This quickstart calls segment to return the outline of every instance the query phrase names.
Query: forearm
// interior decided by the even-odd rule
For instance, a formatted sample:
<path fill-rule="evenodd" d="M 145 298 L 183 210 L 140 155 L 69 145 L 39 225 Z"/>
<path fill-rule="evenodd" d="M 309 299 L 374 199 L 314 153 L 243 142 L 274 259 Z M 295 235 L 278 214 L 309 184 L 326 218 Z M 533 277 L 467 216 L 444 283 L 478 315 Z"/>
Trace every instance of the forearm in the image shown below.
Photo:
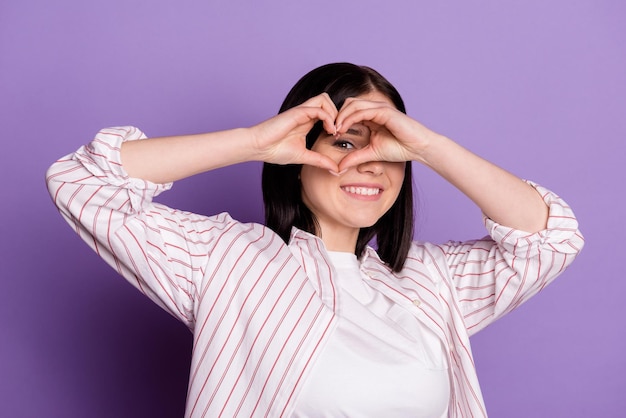
<path fill-rule="evenodd" d="M 145 140 L 124 142 L 121 147 L 121 159 L 124 169 L 130 177 L 139 178 L 156 183 L 167 183 L 191 176 L 203 172 L 230 165 L 255 159 L 254 149 L 251 145 L 251 136 L 248 129 L 243 128 L 211 133 L 166 137 L 153 138 Z"/>
<path fill-rule="evenodd" d="M 474 154 L 451 140 L 442 136 L 436 136 L 429 142 L 422 155 L 421 162 L 430 167 L 456 187 L 478 205 L 484 214 L 498 223 L 512 228 L 529 232 L 534 232 L 545 229 L 548 216 L 548 208 L 534 188 L 514 175 Z"/>

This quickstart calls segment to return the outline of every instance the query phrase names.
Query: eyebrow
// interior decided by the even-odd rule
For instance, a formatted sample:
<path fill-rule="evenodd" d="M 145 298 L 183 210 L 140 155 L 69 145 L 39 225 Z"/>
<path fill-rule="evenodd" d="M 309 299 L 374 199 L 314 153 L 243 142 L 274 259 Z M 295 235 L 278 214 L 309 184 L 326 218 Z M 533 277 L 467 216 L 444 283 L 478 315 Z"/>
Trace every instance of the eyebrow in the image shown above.
<path fill-rule="evenodd" d="M 358 128 L 356 128 L 350 127 L 346 132 L 346 134 L 358 136 L 364 136 L 363 130 Z"/>

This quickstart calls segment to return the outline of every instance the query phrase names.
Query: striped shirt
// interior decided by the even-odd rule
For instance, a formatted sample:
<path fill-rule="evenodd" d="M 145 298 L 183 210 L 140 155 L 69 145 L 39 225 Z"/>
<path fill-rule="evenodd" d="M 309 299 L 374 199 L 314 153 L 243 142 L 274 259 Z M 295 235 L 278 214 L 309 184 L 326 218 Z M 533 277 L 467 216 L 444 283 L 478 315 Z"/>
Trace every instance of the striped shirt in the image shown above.
<path fill-rule="evenodd" d="M 335 273 L 321 239 L 294 227 L 288 245 L 264 225 L 237 222 L 224 212 L 210 217 L 176 210 L 154 202 L 153 197 L 170 188 L 172 184 L 155 184 L 128 176 L 121 166 L 119 151 L 122 141 L 146 138 L 141 131 L 131 126 L 101 130 L 92 142 L 53 164 L 47 174 L 47 184 L 53 200 L 68 223 L 113 268 L 156 303 L 186 324 L 193 333 L 193 349 L 185 417 L 270 417 L 289 416 L 303 383 L 336 325 L 336 290 L 333 278 Z M 361 269 L 368 284 L 411 312 L 439 338 L 446 351 L 451 383 L 448 412 L 451 417 L 486 416 L 468 337 L 529 299 L 562 272 L 573 260 L 584 244 L 571 208 L 555 194 L 532 183 L 549 207 L 548 229 L 531 234 L 502 226 L 486 218 L 485 224 L 490 236 L 479 240 L 438 245 L 414 242 L 403 270 L 395 274 L 379 258 L 374 249 L 368 247 L 361 259 Z"/>

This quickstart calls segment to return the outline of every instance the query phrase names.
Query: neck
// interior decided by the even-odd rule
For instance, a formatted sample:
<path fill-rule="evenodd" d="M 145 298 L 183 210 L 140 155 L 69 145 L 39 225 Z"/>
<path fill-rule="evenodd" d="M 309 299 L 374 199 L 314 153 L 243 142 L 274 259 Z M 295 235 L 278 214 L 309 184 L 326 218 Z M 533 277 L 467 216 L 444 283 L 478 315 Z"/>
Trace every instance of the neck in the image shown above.
<path fill-rule="evenodd" d="M 327 250 L 330 251 L 344 252 L 355 253 L 357 240 L 358 239 L 359 229 L 340 230 L 327 228 L 321 228 L 322 230 L 320 234 L 318 234 L 324 243 Z"/>

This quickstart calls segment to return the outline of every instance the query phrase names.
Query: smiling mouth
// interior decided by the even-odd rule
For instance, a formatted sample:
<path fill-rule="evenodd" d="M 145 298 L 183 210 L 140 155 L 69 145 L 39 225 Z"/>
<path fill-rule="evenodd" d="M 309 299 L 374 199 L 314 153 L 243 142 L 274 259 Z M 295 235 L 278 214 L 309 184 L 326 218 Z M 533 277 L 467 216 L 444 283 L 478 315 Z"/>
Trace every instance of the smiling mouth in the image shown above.
<path fill-rule="evenodd" d="M 382 190 L 378 188 L 358 187 L 349 186 L 347 187 L 341 187 L 342 189 L 343 190 L 349 193 L 354 194 L 366 196 L 372 196 L 380 194 Z"/>

